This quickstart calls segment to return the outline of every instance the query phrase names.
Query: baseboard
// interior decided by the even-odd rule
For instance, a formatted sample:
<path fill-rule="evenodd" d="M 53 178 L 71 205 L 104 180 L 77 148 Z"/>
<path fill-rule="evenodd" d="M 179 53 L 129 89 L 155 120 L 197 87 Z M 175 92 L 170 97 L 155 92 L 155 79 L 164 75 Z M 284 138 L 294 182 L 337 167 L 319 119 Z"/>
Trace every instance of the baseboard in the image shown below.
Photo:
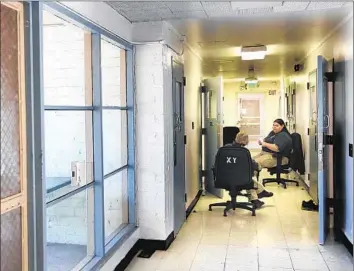
<path fill-rule="evenodd" d="M 124 271 L 128 266 L 134 258 L 135 256 L 140 250 L 138 246 L 138 240 L 128 252 L 126 255 L 120 262 L 116 267 L 114 270 L 115 271 Z"/>
<path fill-rule="evenodd" d="M 351 255 L 353 256 L 353 244 L 352 244 L 344 233 L 343 230 L 338 230 L 337 233 L 338 238 L 339 236 L 338 240 L 339 239 L 338 241 L 342 243 L 343 243 L 343 244 Z"/>
<path fill-rule="evenodd" d="M 146 258 L 147 258 L 151 257 L 153 253 L 157 250 L 167 250 L 170 246 L 174 240 L 174 232 L 170 232 L 172 233 L 165 239 L 167 240 L 157 240 L 139 239 L 129 251 L 127 254 L 116 267 L 114 271 L 124 271 L 128 266 L 137 254 L 140 252 L 141 257 Z"/>
<path fill-rule="evenodd" d="M 186 211 L 186 217 L 187 219 L 195 207 L 199 200 L 200 196 L 201 196 L 203 191 L 201 190 L 199 190 L 196 196 L 193 200 L 189 206 Z"/>

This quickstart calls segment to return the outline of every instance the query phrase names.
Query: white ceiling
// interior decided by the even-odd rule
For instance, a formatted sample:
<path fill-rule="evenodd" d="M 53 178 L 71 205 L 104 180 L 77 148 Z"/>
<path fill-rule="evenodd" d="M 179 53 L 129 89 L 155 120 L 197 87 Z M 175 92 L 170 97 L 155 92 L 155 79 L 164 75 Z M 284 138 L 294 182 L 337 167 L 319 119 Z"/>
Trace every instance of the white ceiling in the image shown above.
<path fill-rule="evenodd" d="M 327 1 L 321 2 L 316 1 L 294 2 L 283 1 L 267 2 L 256 2 L 250 1 L 246 2 L 234 1 L 220 1 L 216 2 L 196 1 L 150 1 L 146 2 L 130 1 L 107 1 L 108 4 L 123 16 L 132 22 L 141 22 L 182 19 L 194 19 L 223 18 L 261 14 L 270 14 L 288 12 L 295 12 L 307 10 L 318 10 L 340 8 L 349 2 L 340 1 L 332 2 Z"/>
<path fill-rule="evenodd" d="M 298 63 L 334 29 L 353 9 L 353 2 L 247 2 L 182 2 L 167 1 L 163 2 L 106 2 L 118 12 L 132 22 L 158 21 L 165 20 L 170 22 L 177 32 L 186 37 L 187 43 L 203 57 L 203 75 L 207 77 L 221 75 L 226 79 L 244 78 L 248 76 L 248 70 L 250 66 L 254 66 L 256 76 L 268 80 L 273 80 L 292 70 L 294 64 Z M 264 60 L 248 61 L 242 61 L 240 55 L 240 47 L 253 45 L 267 45 L 267 55 Z"/>

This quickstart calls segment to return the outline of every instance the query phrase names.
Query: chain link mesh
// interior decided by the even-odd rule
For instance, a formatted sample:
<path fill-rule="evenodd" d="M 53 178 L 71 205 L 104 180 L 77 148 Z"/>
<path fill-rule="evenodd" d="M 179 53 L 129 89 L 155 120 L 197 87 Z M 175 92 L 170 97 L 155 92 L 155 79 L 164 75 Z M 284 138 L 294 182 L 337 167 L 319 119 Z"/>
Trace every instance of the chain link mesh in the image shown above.
<path fill-rule="evenodd" d="M 1 215 L 1 271 L 22 271 L 22 235 L 21 212 L 21 207 L 18 208 Z"/>
<path fill-rule="evenodd" d="M 1 113 L 0 117 L 1 121 L 1 154 L 1 199 L 14 195 L 21 192 L 20 175 L 20 160 L 19 151 L 20 147 L 19 128 L 19 69 L 18 62 L 19 58 L 18 49 L 18 12 L 4 5 L 0 4 L 1 36 L 1 41 L 0 45 L 1 49 L 1 86 Z"/>

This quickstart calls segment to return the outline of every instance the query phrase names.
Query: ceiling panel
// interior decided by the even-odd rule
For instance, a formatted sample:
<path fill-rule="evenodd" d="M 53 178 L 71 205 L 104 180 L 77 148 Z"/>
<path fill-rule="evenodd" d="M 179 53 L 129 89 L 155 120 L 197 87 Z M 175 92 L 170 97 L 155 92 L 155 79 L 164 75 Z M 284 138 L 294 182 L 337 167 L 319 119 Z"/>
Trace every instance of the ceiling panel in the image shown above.
<path fill-rule="evenodd" d="M 205 11 L 174 11 L 171 16 L 172 17 L 163 17 L 163 19 L 191 19 L 189 18 L 198 19 L 204 19 L 208 18 L 207 13 L 206 15 Z"/>
<path fill-rule="evenodd" d="M 225 18 L 229 18 L 278 13 L 300 11 L 304 11 L 307 7 L 308 11 L 338 8 L 343 6 L 345 2 L 295 2 L 285 1 L 261 2 L 254 2 L 250 1 L 246 2 L 228 1 L 172 1 L 151 1 L 147 2 L 129 1 L 115 1 L 107 3 L 131 22 L 148 21 L 173 20 L 181 19 Z"/>
<path fill-rule="evenodd" d="M 169 8 L 161 8 L 161 9 L 155 10 L 151 10 L 131 9 L 127 9 L 122 12 L 122 15 L 126 17 L 131 19 L 133 21 L 141 21 L 141 22 L 145 21 L 149 21 L 148 17 L 155 21 L 160 21 L 164 18 L 171 18 L 173 15 Z"/>
<path fill-rule="evenodd" d="M 275 6 L 273 9 L 274 12 L 288 12 L 301 11 L 305 10 L 308 6 L 310 2 L 284 2 L 284 4 L 280 6 Z"/>
<path fill-rule="evenodd" d="M 204 9 L 208 14 L 211 13 L 215 12 L 218 13 L 230 13 L 231 9 L 232 10 L 230 2 L 202 2 L 202 5 Z"/>
<path fill-rule="evenodd" d="M 258 7 L 260 8 L 256 8 L 240 9 L 235 11 L 235 12 L 237 15 L 238 16 L 250 16 L 254 15 L 267 14 L 272 12 L 273 11 L 273 7 Z"/>
<path fill-rule="evenodd" d="M 172 12 L 177 11 L 181 12 L 182 11 L 189 11 L 187 12 L 194 11 L 202 11 L 204 10 L 201 2 L 194 1 L 192 2 L 184 2 L 178 1 L 180 2 L 175 1 L 177 2 L 165 2 L 165 5 L 170 8 Z"/>
<path fill-rule="evenodd" d="M 109 1 L 111 2 L 107 2 L 110 6 L 114 7 L 114 8 L 122 11 L 127 10 L 135 9 L 144 10 L 155 10 L 161 8 L 166 8 L 166 6 L 164 2 L 154 1 L 148 2 L 128 1 Z"/>
<path fill-rule="evenodd" d="M 283 3 L 279 1 L 277 2 L 255 2 L 251 1 L 245 2 L 240 2 L 236 1 L 238 2 L 231 2 L 231 6 L 233 10 L 242 9 L 263 8 L 277 6 L 281 6 L 282 4 Z"/>
<path fill-rule="evenodd" d="M 344 6 L 345 2 L 322 2 L 312 1 L 307 8 L 307 10 L 315 10 L 328 9 L 339 8 L 343 6 Z"/>

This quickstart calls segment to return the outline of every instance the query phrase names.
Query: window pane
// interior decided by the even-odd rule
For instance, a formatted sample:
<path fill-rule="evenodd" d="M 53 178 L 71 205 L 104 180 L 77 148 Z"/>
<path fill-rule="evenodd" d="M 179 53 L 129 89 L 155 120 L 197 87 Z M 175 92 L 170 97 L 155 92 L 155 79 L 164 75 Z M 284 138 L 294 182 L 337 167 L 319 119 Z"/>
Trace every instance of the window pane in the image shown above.
<path fill-rule="evenodd" d="M 124 110 L 103 110 L 103 150 L 103 162 L 104 174 L 107 174 L 127 164 L 127 112 Z"/>
<path fill-rule="evenodd" d="M 1 215 L 1 271 L 22 271 L 22 229 L 21 208 L 17 208 L 6 213 Z"/>
<path fill-rule="evenodd" d="M 92 112 L 88 111 L 45 111 L 45 124 L 44 128 L 45 148 L 45 169 L 47 196 L 47 201 L 51 200 L 88 183 L 92 182 L 93 162 Z"/>
<path fill-rule="evenodd" d="M 91 98 L 92 86 L 90 90 L 90 85 L 87 85 L 89 93 L 85 95 L 85 50 L 90 50 L 90 46 L 89 42 L 85 42 L 85 35 L 90 35 L 85 31 L 46 11 L 43 11 L 43 67 L 44 89 L 44 101 L 45 105 L 75 105 L 80 106 L 92 104 Z M 91 66 L 88 62 L 87 65 Z"/>
<path fill-rule="evenodd" d="M 47 264 L 48 270 L 71 270 L 82 261 L 92 258 L 94 249 L 93 238 L 94 240 L 93 205 L 94 200 L 93 195 L 93 189 L 90 188 L 86 190 L 61 201 L 54 205 L 47 208 L 47 245 L 46 249 L 47 257 Z"/>
<path fill-rule="evenodd" d="M 126 169 L 114 175 L 109 177 L 104 180 L 104 195 L 105 235 L 106 244 L 115 236 L 124 225 L 128 223 L 128 210 L 127 175 L 127 171 Z"/>
<path fill-rule="evenodd" d="M 1 146 L 0 150 L 1 164 L 1 199 L 14 195 L 20 192 L 21 188 L 20 179 L 20 157 L 19 152 L 20 148 L 19 99 L 19 56 L 18 52 L 19 48 L 18 33 L 18 15 L 17 11 L 5 6 L 1 3 L 1 41 L 0 45 L 1 51 L 1 55 L 0 59 L 1 65 L 1 82 L 0 86 L 1 92 L 1 108 L 0 112 L 1 126 Z"/>
<path fill-rule="evenodd" d="M 101 50 L 102 90 L 102 106 L 126 106 L 126 67 L 125 50 L 122 49 L 104 40 L 101 40 Z"/>

